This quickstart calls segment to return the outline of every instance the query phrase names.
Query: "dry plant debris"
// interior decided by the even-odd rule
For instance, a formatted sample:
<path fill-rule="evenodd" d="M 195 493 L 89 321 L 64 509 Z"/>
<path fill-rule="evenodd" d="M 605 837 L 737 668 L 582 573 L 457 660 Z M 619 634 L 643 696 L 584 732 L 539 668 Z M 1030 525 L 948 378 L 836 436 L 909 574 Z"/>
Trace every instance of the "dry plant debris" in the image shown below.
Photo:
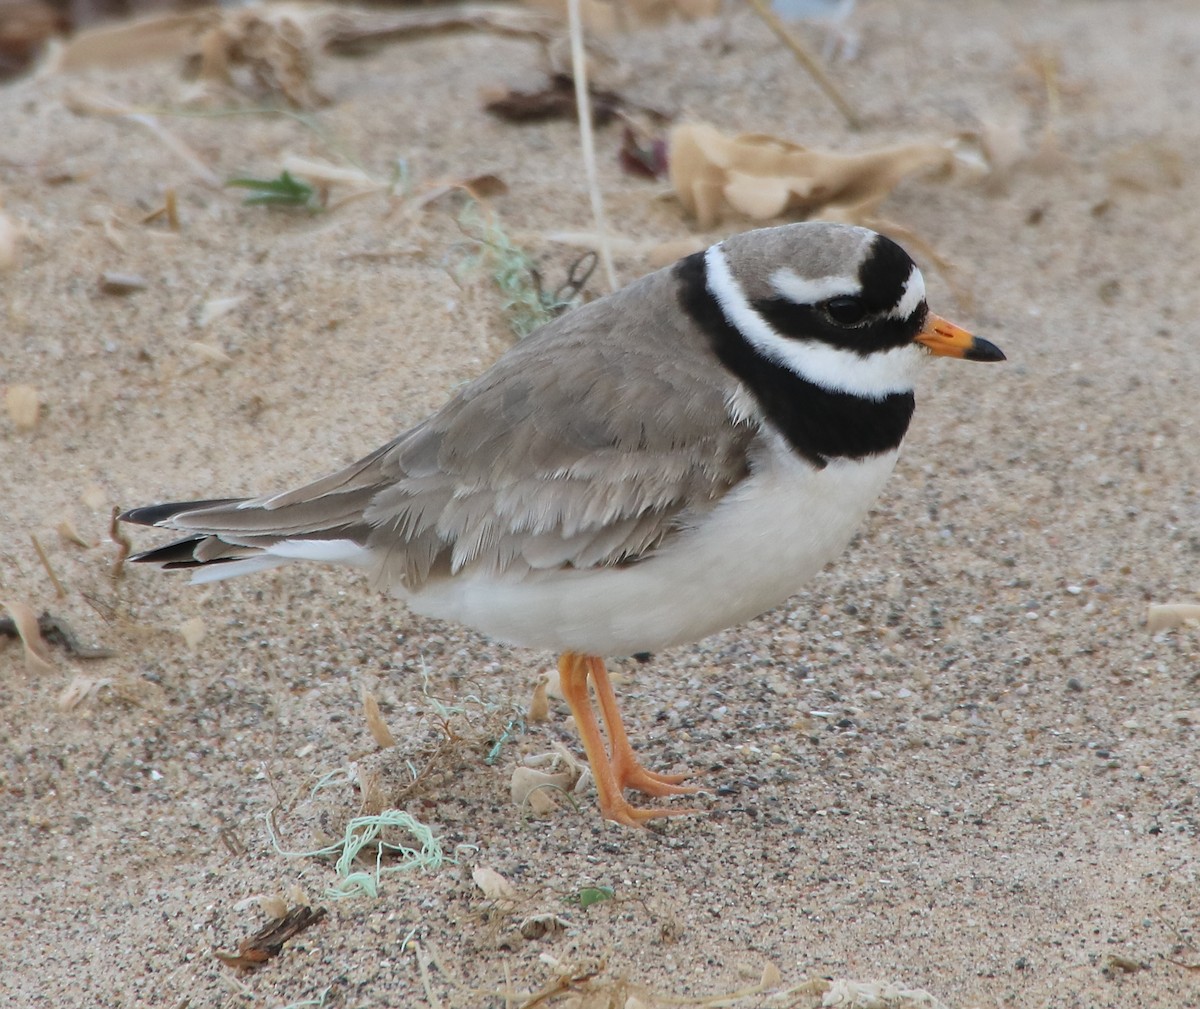
<path fill-rule="evenodd" d="M 10 601 L 2 604 L 9 614 L 9 618 L 0 623 L 0 632 L 20 639 L 24 648 L 26 669 L 31 673 L 41 673 L 53 671 L 55 667 L 52 663 L 48 646 L 42 636 L 38 618 L 34 614 L 33 610 L 27 603 Z"/>
<path fill-rule="evenodd" d="M 160 220 L 164 220 L 171 231 L 179 231 L 181 226 L 178 210 L 178 200 L 176 190 L 172 187 L 165 190 L 163 205 L 142 217 L 141 221 L 142 225 L 154 223 Z"/>
<path fill-rule="evenodd" d="M 60 71 L 73 72 L 93 68 L 124 68 L 156 60 L 178 57 L 187 51 L 198 33 L 216 20 L 219 15 L 212 9 L 201 11 L 155 15 L 119 22 L 102 24 L 76 33 L 64 46 L 56 58 L 55 65 Z"/>
<path fill-rule="evenodd" d="M 279 100 L 296 109 L 314 109 L 328 102 L 316 84 L 317 64 L 326 52 L 352 53 L 366 47 L 426 34 L 468 30 L 531 38 L 547 45 L 562 36 L 561 28 L 552 16 L 499 4 L 465 4 L 453 7 L 401 10 L 372 9 L 318 4 L 276 3 L 151 17 L 116 27 L 102 27 L 81 33 L 65 46 L 56 64 L 62 70 L 77 71 L 96 66 L 126 65 L 150 59 L 186 55 L 189 71 L 204 88 L 215 89 L 225 97 L 232 93 Z"/>
<path fill-rule="evenodd" d="M 302 904 L 290 910 L 283 917 L 275 919 L 240 943 L 236 955 L 214 950 L 214 954 L 226 964 L 243 970 L 257 968 L 279 954 L 288 941 L 326 917 L 328 911 L 322 907 L 314 908 Z"/>
<path fill-rule="evenodd" d="M 510 783 L 510 793 L 513 804 L 522 809 L 528 806 L 536 816 L 544 816 L 557 808 L 557 804 L 548 792 L 551 788 L 565 793 L 574 784 L 573 777 L 569 772 L 549 773 L 525 766 L 517 766 L 512 773 Z"/>
<path fill-rule="evenodd" d="M 396 745 L 396 740 L 383 717 L 378 701 L 373 692 L 364 684 L 361 691 L 361 696 L 366 723 L 373 739 L 382 748 L 389 748 Z"/>
<path fill-rule="evenodd" d="M 201 341 L 187 341 L 184 345 L 188 351 L 195 355 L 202 362 L 222 366 L 232 363 L 232 358 L 222 347 Z"/>
<path fill-rule="evenodd" d="M 195 616 L 183 622 L 178 629 L 186 644 L 189 649 L 195 649 L 207 634 L 207 625 L 202 616 Z"/>
<path fill-rule="evenodd" d="M 48 645 L 59 645 L 72 657 L 83 660 L 99 660 L 113 657 L 116 653 L 108 649 L 82 644 L 66 619 L 44 612 L 34 620 L 31 609 L 26 604 L 18 603 L 6 607 L 12 616 L 0 618 L 0 635 L 10 637 L 20 637 L 28 650 L 30 646 L 26 634 L 36 635 L 36 639 L 40 644 L 34 646 L 43 658 L 49 659 Z"/>
<path fill-rule="evenodd" d="M 519 808 L 530 808 L 536 816 L 546 815 L 558 807 L 552 796 L 556 793 L 569 797 L 584 790 L 591 781 L 590 770 L 563 746 L 557 742 L 553 751 L 527 757 L 523 764 L 515 767 L 510 780 L 510 793 L 513 803 Z"/>
<path fill-rule="evenodd" d="M 666 137 L 653 135 L 633 124 L 626 123 L 619 152 L 619 160 L 622 167 L 627 173 L 654 179 L 662 178 L 668 171 L 668 151 Z"/>
<path fill-rule="evenodd" d="M 68 28 L 68 19 L 63 12 L 43 0 L 6 0 L 0 7 L 0 80 L 11 78 L 27 69 L 47 41 Z"/>
<path fill-rule="evenodd" d="M 468 273 L 481 269 L 486 270 L 505 299 L 501 308 L 514 334 L 521 339 L 576 303 L 596 266 L 596 256 L 590 252 L 573 263 L 563 284 L 552 291 L 545 290 L 540 272 L 529 255 L 514 243 L 495 216 L 481 213 L 478 205 L 470 204 L 460 216 L 457 223 L 465 235 L 476 244 L 476 252 L 461 263 L 457 278 L 461 284 Z"/>
<path fill-rule="evenodd" d="M 199 39 L 199 55 L 194 64 L 197 75 L 201 80 L 255 96 L 280 98 L 293 108 L 312 109 L 327 104 L 328 100 L 317 88 L 315 82 L 315 64 L 323 46 L 320 20 L 312 15 L 317 12 L 298 6 L 282 4 L 266 6 L 262 5 L 228 11 Z M 249 80 L 241 80 L 235 74 L 244 69 Z"/>
<path fill-rule="evenodd" d="M 56 573 L 46 552 L 35 534 L 30 534 L 31 543 L 39 560 L 52 584 L 59 599 L 65 598 L 67 594 L 66 590 Z"/>
<path fill-rule="evenodd" d="M 499 907 L 510 909 L 516 905 L 517 895 L 511 883 L 501 874 L 490 866 L 476 866 L 472 871 L 472 880 L 488 900 L 494 903 Z"/>
<path fill-rule="evenodd" d="M 72 679 L 60 692 L 56 700 L 56 705 L 60 711 L 70 711 L 98 694 L 102 688 L 114 685 L 112 678 L 100 677 L 94 677 L 83 674 L 77 674 Z"/>
<path fill-rule="evenodd" d="M 820 1005 L 823 1009 L 909 1009 L 945 1009 L 945 1005 L 924 989 L 909 989 L 887 982 L 865 982 L 847 979 L 837 979 L 828 984 L 828 989 L 822 993 Z"/>
<path fill-rule="evenodd" d="M 751 6 L 769 28 L 790 51 L 836 106 L 852 129 L 859 129 L 862 121 L 854 108 L 826 72 L 822 65 L 803 42 L 786 24 L 766 0 L 749 0 Z"/>
<path fill-rule="evenodd" d="M 149 286 L 147 281 L 142 275 L 110 271 L 105 271 L 99 279 L 99 288 L 102 293 L 111 295 L 122 296 L 132 294 L 145 289 Z"/>
<path fill-rule="evenodd" d="M 484 94 L 484 109 L 490 113 L 509 122 L 535 122 L 556 119 L 576 119 L 577 108 L 573 77 L 566 73 L 554 73 L 542 88 L 532 91 L 501 89 Z M 623 112 L 640 112 L 657 121 L 666 121 L 669 117 L 661 111 L 631 103 L 621 93 L 589 86 L 588 90 L 594 122 L 599 126 L 606 125 Z"/>
<path fill-rule="evenodd" d="M 1200 603 L 1176 603 L 1150 604 L 1147 611 L 1147 628 L 1152 634 L 1160 631 L 1180 627 L 1186 624 L 1200 624 Z"/>
<path fill-rule="evenodd" d="M 675 18 L 698 20 L 716 15 L 721 9 L 721 0 L 581 0 L 580 8 L 584 27 L 590 32 L 608 36 L 632 30 L 637 27 L 663 24 Z M 546 10 L 563 20 L 567 18 L 567 0 L 526 0 L 527 4 Z"/>
<path fill-rule="evenodd" d="M 786 214 L 801 218 L 813 216 L 850 223 L 865 223 L 873 219 L 879 205 L 902 179 L 922 170 L 948 171 L 955 163 L 955 152 L 947 145 L 929 143 L 913 144 L 853 154 L 813 151 L 783 139 L 763 134 L 725 135 L 711 125 L 699 123 L 676 126 L 669 136 L 669 176 L 678 198 L 702 229 L 710 229 L 733 214 L 764 221 Z"/>
<path fill-rule="evenodd" d="M 93 549 L 97 544 L 84 538 L 70 518 L 65 518 L 56 525 L 56 532 L 64 542 L 86 549 Z"/>
<path fill-rule="evenodd" d="M 205 185 L 215 189 L 221 188 L 220 179 L 194 150 L 160 124 L 154 116 L 140 112 L 126 104 L 93 92 L 74 91 L 65 95 L 63 100 L 66 107 L 76 115 L 118 118 L 145 129 L 191 169 L 196 178 Z M 115 232 L 107 232 L 116 246 L 121 247 L 121 243 L 114 236 Z"/>
<path fill-rule="evenodd" d="M 39 420 L 41 405 L 39 392 L 34 386 L 23 384 L 8 386 L 5 392 L 5 407 L 13 427 L 19 431 L 29 431 L 35 428 Z"/>
<path fill-rule="evenodd" d="M 525 716 L 528 723 L 539 723 L 547 721 L 549 717 L 548 684 L 550 679 L 543 673 L 536 682 L 530 704 Z"/>
<path fill-rule="evenodd" d="M 113 562 L 113 575 L 114 579 L 122 577 L 124 572 L 124 563 L 132 551 L 132 543 L 122 525 L 118 520 L 120 509 L 114 505 L 110 512 L 109 528 L 108 533 L 110 539 L 117 547 Z M 85 491 L 84 500 L 86 504 L 91 490 L 89 487 L 89 491 Z"/>

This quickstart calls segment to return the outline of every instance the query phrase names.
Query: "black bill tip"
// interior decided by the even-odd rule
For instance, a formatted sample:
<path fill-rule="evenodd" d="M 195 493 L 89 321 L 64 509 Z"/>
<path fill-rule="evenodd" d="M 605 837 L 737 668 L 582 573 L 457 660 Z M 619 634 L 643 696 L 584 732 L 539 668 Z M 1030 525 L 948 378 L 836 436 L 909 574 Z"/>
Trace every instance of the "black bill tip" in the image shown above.
<path fill-rule="evenodd" d="M 1006 356 L 996 345 L 985 339 L 975 337 L 970 347 L 963 356 L 965 360 L 981 362 L 997 362 L 1006 360 Z"/>

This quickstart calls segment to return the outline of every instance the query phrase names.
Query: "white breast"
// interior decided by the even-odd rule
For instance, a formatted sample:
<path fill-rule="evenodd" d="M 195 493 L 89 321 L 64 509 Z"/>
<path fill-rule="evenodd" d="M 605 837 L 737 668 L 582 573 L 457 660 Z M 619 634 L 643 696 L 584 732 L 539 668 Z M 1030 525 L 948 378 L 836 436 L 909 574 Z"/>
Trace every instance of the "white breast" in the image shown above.
<path fill-rule="evenodd" d="M 896 451 L 861 461 L 835 460 L 820 471 L 796 457 L 775 438 L 765 446 L 749 478 L 732 491 L 697 527 L 672 539 L 660 553 L 629 567 L 549 572 L 520 580 L 472 576 L 450 579 L 406 597 L 411 608 L 420 613 L 467 624 L 496 639 L 523 646 L 556 651 L 572 650 L 597 655 L 626 655 L 693 642 L 778 606 L 842 550 L 881 490 L 897 459 Z"/>

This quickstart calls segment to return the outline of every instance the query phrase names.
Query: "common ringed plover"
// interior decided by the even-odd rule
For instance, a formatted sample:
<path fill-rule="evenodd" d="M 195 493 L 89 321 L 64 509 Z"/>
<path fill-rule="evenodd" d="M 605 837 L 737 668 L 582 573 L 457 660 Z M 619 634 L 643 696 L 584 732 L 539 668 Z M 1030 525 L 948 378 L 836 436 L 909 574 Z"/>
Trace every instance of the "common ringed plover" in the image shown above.
<path fill-rule="evenodd" d="M 831 223 L 800 223 L 739 234 L 552 321 L 516 345 L 434 414 L 356 463 L 296 490 L 262 497 L 159 504 L 126 511 L 122 520 L 183 531 L 187 537 L 130 558 L 169 569 L 194 568 L 193 582 L 213 581 L 306 560 L 360 567 L 419 613 L 468 625 L 499 641 L 557 652 L 561 683 L 594 775 L 603 817 L 630 825 L 689 810 L 634 807 L 623 796 L 628 787 L 656 797 L 692 792 L 683 775 L 655 773 L 641 766 L 627 738 L 603 657 L 652 652 L 703 638 L 780 605 L 844 548 L 892 470 L 912 415 L 916 372 L 929 354 L 985 361 L 1004 360 L 1000 349 L 929 312 L 922 273 L 897 243 L 866 229 Z M 607 751 L 587 688 L 590 679 L 607 733 Z"/>

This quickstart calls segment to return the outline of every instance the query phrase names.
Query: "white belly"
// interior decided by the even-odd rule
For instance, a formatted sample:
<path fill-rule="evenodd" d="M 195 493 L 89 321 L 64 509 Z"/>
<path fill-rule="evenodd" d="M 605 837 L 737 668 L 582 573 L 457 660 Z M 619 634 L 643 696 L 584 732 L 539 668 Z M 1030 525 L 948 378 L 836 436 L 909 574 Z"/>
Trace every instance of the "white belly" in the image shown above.
<path fill-rule="evenodd" d="M 406 598 L 411 608 L 423 614 L 466 624 L 494 638 L 517 645 L 560 652 L 570 650 L 599 655 L 627 655 L 695 641 L 753 617 L 782 603 L 842 550 L 877 497 L 896 462 L 896 451 L 862 461 L 836 460 L 820 471 L 778 448 L 695 529 L 673 538 L 662 552 L 629 567 L 549 572 L 520 580 L 475 575 L 447 580 Z"/>

